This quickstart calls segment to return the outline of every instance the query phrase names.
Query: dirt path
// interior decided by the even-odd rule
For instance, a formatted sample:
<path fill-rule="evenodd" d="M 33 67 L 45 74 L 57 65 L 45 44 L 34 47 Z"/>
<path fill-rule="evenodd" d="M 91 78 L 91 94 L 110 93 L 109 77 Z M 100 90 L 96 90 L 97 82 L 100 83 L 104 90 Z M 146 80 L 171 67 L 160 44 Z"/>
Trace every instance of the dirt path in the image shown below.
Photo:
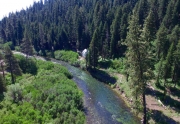
<path fill-rule="evenodd" d="M 158 122 L 155 121 L 163 121 L 164 118 L 164 122 L 166 122 L 168 124 L 176 124 L 176 123 L 180 124 L 180 113 L 179 113 L 172 108 L 164 105 L 161 101 L 156 98 L 155 89 L 151 86 L 150 85 L 148 86 L 149 92 L 147 96 L 146 94 L 146 98 L 147 108 L 150 112 L 152 119 L 150 119 L 150 123 L 154 124 Z M 116 85 L 115 90 L 115 91 L 123 97 L 126 103 L 128 103 L 131 108 L 132 100 L 132 99 L 127 97 L 127 95 L 123 92 L 121 90 L 121 85 Z M 113 73 L 109 75 L 116 76 L 117 78 L 117 82 L 121 82 L 126 79 L 125 78 L 124 75 L 116 73 Z M 180 99 L 176 98 L 176 101 L 177 99 L 180 103 Z"/>
<path fill-rule="evenodd" d="M 172 108 L 164 105 L 161 101 L 156 98 L 156 93 L 155 95 L 154 91 L 152 91 L 150 92 L 154 95 L 146 95 L 147 108 L 150 110 L 153 110 L 162 112 L 162 114 L 163 114 L 168 117 L 169 117 L 173 120 L 179 123 L 180 123 L 180 115 L 178 115 L 176 111 Z M 153 112 L 152 114 L 154 114 Z"/>

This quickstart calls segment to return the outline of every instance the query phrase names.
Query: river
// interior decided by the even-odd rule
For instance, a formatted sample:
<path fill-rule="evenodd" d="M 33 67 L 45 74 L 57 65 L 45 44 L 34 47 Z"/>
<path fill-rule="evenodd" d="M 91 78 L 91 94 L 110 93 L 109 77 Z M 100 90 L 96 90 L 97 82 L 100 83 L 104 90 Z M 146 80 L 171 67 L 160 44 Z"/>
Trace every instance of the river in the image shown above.
<path fill-rule="evenodd" d="M 84 99 L 83 97 L 84 103 L 85 111 L 87 122 L 86 124 L 140 124 L 140 120 L 131 113 L 129 108 L 126 106 L 124 102 L 113 90 L 103 83 L 98 81 L 95 79 L 90 75 L 78 68 L 72 66 L 67 63 L 60 61 L 56 60 L 52 60 L 52 61 L 60 64 L 66 67 L 70 71 L 73 76 L 73 80 L 77 83 L 78 87 L 82 90 L 84 94 Z"/>
<path fill-rule="evenodd" d="M 64 66 L 70 71 L 73 76 L 73 79 L 81 90 L 83 91 L 84 95 L 83 99 L 86 117 L 86 124 L 140 124 L 140 120 L 131 113 L 129 108 L 125 105 L 124 101 L 109 87 L 103 83 L 98 81 L 88 74 L 82 70 L 69 64 L 68 63 L 52 59 L 52 62 L 60 64 Z M 13 51 L 14 54 L 19 54 L 25 56 L 25 54 L 18 52 Z M 46 61 L 43 57 L 34 56 L 36 57 L 34 58 L 40 59 Z"/>

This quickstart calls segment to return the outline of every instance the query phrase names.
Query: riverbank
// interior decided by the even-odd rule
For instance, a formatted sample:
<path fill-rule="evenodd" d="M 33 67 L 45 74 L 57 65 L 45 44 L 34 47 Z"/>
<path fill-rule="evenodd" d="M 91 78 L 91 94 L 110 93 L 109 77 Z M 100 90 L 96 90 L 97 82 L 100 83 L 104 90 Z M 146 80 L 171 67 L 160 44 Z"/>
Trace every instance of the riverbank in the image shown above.
<path fill-rule="evenodd" d="M 147 87 L 146 100 L 147 112 L 149 123 L 150 124 L 162 123 L 165 124 L 176 124 L 180 123 L 180 111 L 178 105 L 180 104 L 180 100 L 178 96 L 174 97 L 173 96 L 172 94 L 167 95 L 169 101 L 174 103 L 164 103 L 162 99 L 163 94 L 163 90 L 156 87 L 154 82 L 153 81 L 149 83 Z M 106 68 L 107 69 L 98 68 L 100 69 L 88 69 L 88 73 L 93 77 L 98 80 L 105 83 L 107 85 L 111 87 L 111 89 L 115 91 L 118 96 L 122 98 L 125 103 L 131 110 L 138 118 L 142 118 L 143 117 L 143 113 L 136 114 L 134 109 L 133 106 L 133 99 L 130 86 L 130 81 L 126 81 L 126 77 L 122 74 L 115 72 Z M 117 63 L 115 61 L 115 67 L 117 67 L 119 72 L 119 66 L 120 66 L 120 68 L 124 65 L 121 63 Z M 79 57 L 79 61 L 84 63 L 82 57 Z M 180 90 L 178 90 L 177 93 L 173 93 L 176 94 L 178 94 Z M 123 61 L 123 60 L 124 59 L 120 60 Z M 123 65 L 120 65 L 119 64 L 121 64 Z"/>
<path fill-rule="evenodd" d="M 122 85 L 125 80 L 125 79 L 124 75 L 116 73 L 111 73 L 113 72 L 109 73 L 107 70 L 103 69 L 97 69 L 95 70 L 88 70 L 88 72 L 91 76 L 100 81 L 104 83 L 109 86 L 112 90 L 116 92 L 116 95 L 117 93 L 119 97 L 121 97 L 126 104 L 131 110 L 133 113 L 133 109 L 132 105 L 133 101 L 132 100 L 130 87 L 128 85 L 126 81 L 126 84 Z M 139 118 L 142 116 L 138 116 Z"/>
<path fill-rule="evenodd" d="M 147 86 L 146 101 L 148 112 L 148 119 L 150 124 L 163 123 L 172 124 L 176 124 L 180 123 L 180 111 L 176 108 L 168 104 L 164 104 L 159 98 L 163 93 L 164 92 L 160 90 L 153 85 L 155 83 L 151 82 L 152 83 Z M 107 83 L 107 81 L 104 82 L 109 85 L 124 101 L 129 108 L 131 108 L 131 111 L 135 114 L 135 112 L 133 108 L 133 99 L 131 91 L 131 89 L 129 86 L 129 82 L 126 81 L 126 77 L 124 75 L 117 73 L 107 71 L 109 70 L 103 69 L 101 69 L 97 71 L 102 73 L 100 74 L 107 74 L 105 75 L 97 76 L 96 73 L 91 73 L 96 76 L 94 76 L 94 77 L 103 82 L 103 80 L 104 80 L 108 77 L 115 79 L 116 79 L 116 81 L 112 83 L 112 82 Z M 180 99 L 178 97 L 174 97 L 171 95 L 167 97 L 170 97 L 171 101 L 175 100 L 178 104 L 180 103 Z M 143 114 L 144 113 L 141 113 L 135 116 L 138 116 L 138 118 L 142 118 Z"/>

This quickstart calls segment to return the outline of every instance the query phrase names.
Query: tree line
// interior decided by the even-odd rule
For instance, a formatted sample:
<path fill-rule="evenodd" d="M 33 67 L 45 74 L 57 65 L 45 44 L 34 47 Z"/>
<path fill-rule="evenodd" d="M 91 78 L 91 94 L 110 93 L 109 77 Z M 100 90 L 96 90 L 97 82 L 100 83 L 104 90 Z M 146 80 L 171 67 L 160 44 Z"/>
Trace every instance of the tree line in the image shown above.
<path fill-rule="evenodd" d="M 32 45 L 37 53 L 45 55 L 49 52 L 61 49 L 82 50 L 89 47 L 93 34 L 96 28 L 98 29 L 99 39 L 98 44 L 99 48 L 99 54 L 107 58 L 122 56 L 124 51 L 125 51 L 124 47 L 119 44 L 126 38 L 127 29 L 126 28 L 128 24 L 128 16 L 131 12 L 137 0 L 124 0 L 120 1 L 114 0 L 108 1 L 110 0 L 77 0 L 45 0 L 43 4 L 42 0 L 38 2 L 34 2 L 34 4 L 25 10 L 21 10 L 20 12 L 13 13 L 9 13 L 9 17 L 4 17 L 0 22 L 0 35 L 4 43 L 10 41 L 12 42 L 14 46 L 21 46 L 25 42 L 31 41 Z M 108 51 L 104 56 L 104 51 Z"/>

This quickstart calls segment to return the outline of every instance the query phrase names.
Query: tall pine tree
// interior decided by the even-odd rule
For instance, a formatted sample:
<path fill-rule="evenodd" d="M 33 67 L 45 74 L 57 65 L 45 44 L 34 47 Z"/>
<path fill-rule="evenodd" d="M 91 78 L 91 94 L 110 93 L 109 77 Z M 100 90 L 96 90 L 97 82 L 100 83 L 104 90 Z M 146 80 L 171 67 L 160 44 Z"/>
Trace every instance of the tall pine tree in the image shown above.
<path fill-rule="evenodd" d="M 146 33 L 142 33 L 142 31 L 140 28 L 139 24 L 139 20 L 134 14 L 131 19 L 129 27 L 129 31 L 127 35 L 127 39 L 126 43 L 127 47 L 127 51 L 126 55 L 128 64 L 129 62 L 129 67 L 128 72 L 131 78 L 131 81 L 133 89 L 133 94 L 135 98 L 135 106 L 137 110 L 138 110 L 141 105 L 143 106 L 143 114 L 144 112 L 143 120 L 143 124 L 145 124 L 147 123 L 146 106 L 146 96 L 145 98 L 146 88 L 147 82 L 150 74 L 149 61 L 149 54 L 148 52 L 149 42 L 146 41 L 144 35 Z"/>
<path fill-rule="evenodd" d="M 89 66 L 93 66 L 94 69 L 97 65 L 98 63 L 98 42 L 99 44 L 98 30 L 96 29 L 93 35 L 90 45 L 89 49 L 88 62 Z"/>
<path fill-rule="evenodd" d="M 28 57 L 29 56 L 33 55 L 33 48 L 31 40 L 29 36 L 27 28 L 25 28 L 24 37 L 22 41 L 21 47 L 21 51 L 26 54 L 26 60 Z"/>
<path fill-rule="evenodd" d="M 15 76 L 17 75 L 21 75 L 22 73 L 22 72 L 16 59 L 13 54 L 11 50 L 7 45 L 4 49 L 5 56 L 5 60 L 7 71 L 10 71 L 11 75 L 11 80 L 13 85 L 15 82 Z"/>

